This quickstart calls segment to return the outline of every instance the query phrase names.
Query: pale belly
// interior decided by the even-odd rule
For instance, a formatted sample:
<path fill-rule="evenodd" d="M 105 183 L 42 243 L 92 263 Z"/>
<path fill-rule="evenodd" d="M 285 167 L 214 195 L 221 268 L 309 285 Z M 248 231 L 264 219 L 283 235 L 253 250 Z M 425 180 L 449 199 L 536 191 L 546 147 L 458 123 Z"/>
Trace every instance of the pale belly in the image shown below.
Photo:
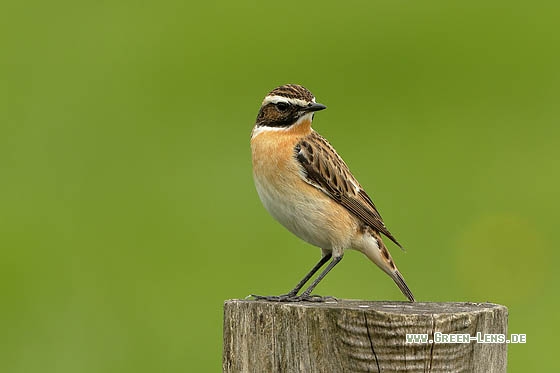
<path fill-rule="evenodd" d="M 284 186 L 273 186 L 265 181 L 255 177 L 255 183 L 258 194 L 264 206 L 273 217 L 291 232 L 306 242 L 328 251 L 344 249 L 349 247 L 354 233 L 357 229 L 357 223 L 345 210 L 320 191 L 311 186 L 303 184 L 308 194 L 288 184 Z"/>

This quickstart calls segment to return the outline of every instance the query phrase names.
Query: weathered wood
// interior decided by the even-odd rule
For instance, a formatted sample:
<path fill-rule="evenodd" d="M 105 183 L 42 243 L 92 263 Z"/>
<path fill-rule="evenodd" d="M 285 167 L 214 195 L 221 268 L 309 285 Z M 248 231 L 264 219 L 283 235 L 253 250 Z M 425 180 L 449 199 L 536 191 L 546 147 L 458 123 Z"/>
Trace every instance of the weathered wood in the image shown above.
<path fill-rule="evenodd" d="M 493 334 L 507 334 L 507 307 L 489 303 L 434 303 L 380 302 L 341 300 L 335 303 L 282 303 L 247 300 L 228 300 L 224 306 L 224 327 L 223 372 L 390 372 L 395 371 L 418 372 L 506 372 L 507 354 L 507 344 L 471 343 L 438 343 L 406 344 L 406 333 L 427 334 L 432 341 L 435 333 L 480 335 Z"/>

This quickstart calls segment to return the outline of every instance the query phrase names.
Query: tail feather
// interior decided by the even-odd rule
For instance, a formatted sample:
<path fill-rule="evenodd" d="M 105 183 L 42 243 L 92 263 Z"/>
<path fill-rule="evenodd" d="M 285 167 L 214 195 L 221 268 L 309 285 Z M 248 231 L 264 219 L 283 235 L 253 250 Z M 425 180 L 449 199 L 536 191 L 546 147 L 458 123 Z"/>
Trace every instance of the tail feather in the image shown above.
<path fill-rule="evenodd" d="M 407 297 L 409 301 L 414 302 L 415 299 L 411 291 L 407 285 L 403 277 L 398 270 L 391 256 L 380 235 L 380 233 L 370 227 L 366 226 L 363 234 L 355 247 L 362 252 L 381 269 L 391 277 L 404 295 Z"/>
<path fill-rule="evenodd" d="M 415 300 L 414 296 L 409 288 L 406 283 L 403 277 L 397 269 L 391 276 L 396 284 L 404 295 L 408 298 L 410 302 L 415 302 Z"/>

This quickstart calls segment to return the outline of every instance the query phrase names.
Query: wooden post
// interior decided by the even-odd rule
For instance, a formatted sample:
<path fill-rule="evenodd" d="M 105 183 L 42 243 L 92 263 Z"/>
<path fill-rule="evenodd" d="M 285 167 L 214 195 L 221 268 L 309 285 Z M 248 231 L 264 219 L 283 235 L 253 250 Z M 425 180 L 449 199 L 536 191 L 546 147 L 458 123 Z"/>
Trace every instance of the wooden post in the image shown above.
<path fill-rule="evenodd" d="M 437 332 L 448 334 L 465 334 L 489 338 L 488 334 L 502 334 L 507 336 L 507 307 L 489 303 L 437 303 L 379 302 L 350 300 L 322 303 L 283 303 L 248 300 L 227 300 L 224 307 L 223 372 L 391 372 L 395 371 L 418 372 L 506 372 L 507 354 L 507 343 L 481 343 L 473 341 L 469 343 L 406 343 L 406 333 L 426 334 L 429 341 L 438 336 Z"/>

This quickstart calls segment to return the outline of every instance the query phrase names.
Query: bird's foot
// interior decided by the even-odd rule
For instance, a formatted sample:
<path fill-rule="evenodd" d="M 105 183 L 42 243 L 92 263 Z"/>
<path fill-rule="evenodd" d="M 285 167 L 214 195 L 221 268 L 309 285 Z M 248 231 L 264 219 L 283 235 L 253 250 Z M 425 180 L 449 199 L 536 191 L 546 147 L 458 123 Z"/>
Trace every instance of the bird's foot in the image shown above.
<path fill-rule="evenodd" d="M 330 296 L 310 295 L 305 294 L 299 295 L 291 294 L 287 294 L 276 296 L 266 296 L 254 295 L 252 294 L 245 299 L 252 298 L 255 300 L 262 300 L 274 302 L 315 302 L 338 301 L 338 299 L 334 297 Z"/>
<path fill-rule="evenodd" d="M 280 295 L 276 296 L 264 296 L 251 294 L 251 295 L 246 298 L 251 298 L 255 300 L 262 300 L 274 302 L 290 302 L 299 301 L 299 297 L 297 295 L 287 294 Z"/>

